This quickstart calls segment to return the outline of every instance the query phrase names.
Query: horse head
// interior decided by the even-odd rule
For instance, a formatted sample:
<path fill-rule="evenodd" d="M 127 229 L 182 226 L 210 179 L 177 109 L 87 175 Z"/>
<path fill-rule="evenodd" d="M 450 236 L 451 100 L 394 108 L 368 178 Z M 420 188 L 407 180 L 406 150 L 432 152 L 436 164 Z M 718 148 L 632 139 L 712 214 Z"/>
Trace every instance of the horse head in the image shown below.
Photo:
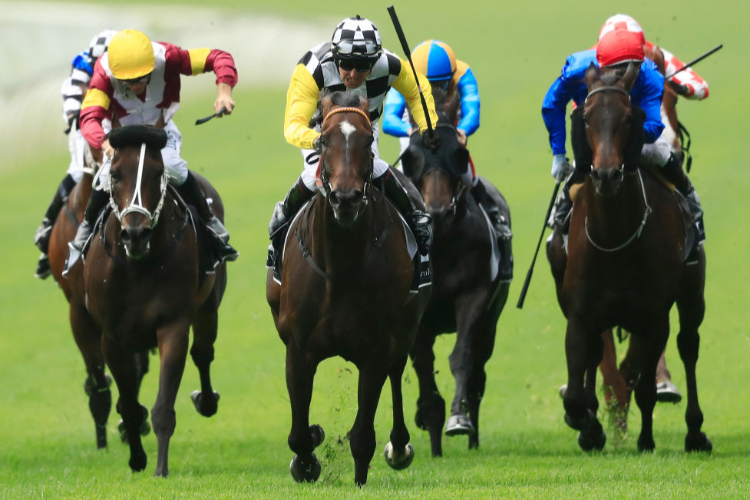
<path fill-rule="evenodd" d="M 600 196 L 614 196 L 622 183 L 624 171 L 635 171 L 643 142 L 643 124 L 646 116 L 641 109 L 630 106 L 630 92 L 638 75 L 639 68 L 631 62 L 624 68 L 612 68 L 601 71 L 592 63 L 586 73 L 588 96 L 579 117 L 584 127 L 573 126 L 572 137 L 578 168 L 587 168 L 580 161 L 590 160 L 590 174 L 597 192 Z M 585 142 L 580 133 L 585 131 Z"/>
<path fill-rule="evenodd" d="M 358 96 L 339 92 L 322 97 L 320 108 L 322 118 L 321 133 L 321 150 L 320 181 L 338 223 L 345 227 L 351 227 L 367 206 L 367 192 L 372 181 L 373 169 L 373 153 L 371 147 L 374 140 L 369 114 L 369 103 Z"/>
<path fill-rule="evenodd" d="M 150 248 L 150 241 L 165 199 L 168 179 L 161 155 L 161 149 L 166 145 L 167 135 L 163 130 L 139 125 L 134 125 L 115 129 L 110 133 L 109 140 L 115 151 L 111 164 L 109 189 L 110 193 L 110 204 L 121 226 L 120 239 L 129 258 L 140 259 L 148 255 Z"/>

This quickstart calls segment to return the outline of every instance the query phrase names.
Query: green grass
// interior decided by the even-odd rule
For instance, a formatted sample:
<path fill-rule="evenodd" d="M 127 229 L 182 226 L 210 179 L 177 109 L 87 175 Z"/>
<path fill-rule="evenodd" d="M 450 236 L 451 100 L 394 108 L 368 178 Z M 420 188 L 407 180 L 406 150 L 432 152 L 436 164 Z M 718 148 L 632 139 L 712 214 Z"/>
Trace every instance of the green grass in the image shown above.
<path fill-rule="evenodd" d="M 67 162 L 63 136 L 38 137 L 38 145 L 16 169 L 0 170 L 0 263 L 0 381 L 0 496 L 9 498 L 216 497 L 477 497 L 621 498 L 748 497 L 749 440 L 747 362 L 750 346 L 746 325 L 749 241 L 746 154 L 748 127 L 741 110 L 745 103 L 747 5 L 720 1 L 686 7 L 684 2 L 639 3 L 627 9 L 643 23 L 648 35 L 687 61 L 722 41 L 727 47 L 698 67 L 711 85 L 711 96 L 705 103 L 681 102 L 680 117 L 693 134 L 694 171 L 691 176 L 704 202 L 708 235 L 707 315 L 703 326 L 698 378 L 706 431 L 715 446 L 711 457 L 683 454 L 685 404 L 656 406 L 654 427 L 657 449 L 653 455 L 639 455 L 636 444 L 641 417 L 634 404 L 629 437 L 617 447 L 611 440 L 603 452 L 585 456 L 575 442 L 576 433 L 565 426 L 557 388 L 567 378 L 563 346 L 565 323 L 557 305 L 547 262 L 540 258 L 523 312 L 514 308 L 551 192 L 550 155 L 540 113 L 541 98 L 568 54 L 592 45 L 601 24 L 616 8 L 580 2 L 560 2 L 544 8 L 528 3 L 471 2 L 463 12 L 445 2 L 427 13 L 419 2 L 396 5 L 411 44 L 428 37 L 445 38 L 476 72 L 482 95 L 482 128 L 468 143 L 481 173 L 501 187 L 513 210 L 516 277 L 506 311 L 502 314 L 494 354 L 488 365 L 488 387 L 481 414 L 481 449 L 469 452 L 464 438 L 445 439 L 443 459 L 430 459 L 428 436 L 412 424 L 417 390 L 415 375 L 409 367 L 405 375 L 405 410 L 417 457 L 409 470 L 392 472 L 380 456 L 391 428 L 390 390 L 384 390 L 376 422 L 378 446 L 365 490 L 353 487 L 353 463 L 345 437 L 356 413 L 356 369 L 341 360 L 325 361 L 318 371 L 310 418 L 326 429 L 321 480 L 315 485 L 296 485 L 288 475 L 290 413 L 284 378 L 284 347 L 277 336 L 264 296 L 267 223 L 274 205 L 300 172 L 300 153 L 285 143 L 281 132 L 286 88 L 242 88 L 242 82 L 234 94 L 239 108 L 234 116 L 194 128 L 190 121 L 207 113 L 212 95 L 185 101 L 177 119 L 184 137 L 184 157 L 219 188 L 227 208 L 227 225 L 242 258 L 229 266 L 229 285 L 222 308 L 212 381 L 222 396 L 218 415 L 208 420 L 196 414 L 188 396 L 199 385 L 197 371 L 189 360 L 176 405 L 178 424 L 171 445 L 169 480 L 153 479 L 157 447 L 153 433 L 143 440 L 150 461 L 144 474 L 132 474 L 127 467 L 128 449 L 117 441 L 115 410 L 109 419 L 109 450 L 96 451 L 93 426 L 83 389 L 84 367 L 69 328 L 65 298 L 53 283 L 31 279 L 37 254 L 30 241 Z M 353 13 L 351 4 L 331 3 L 317 7 L 295 0 L 274 7 L 223 0 L 222 6 L 302 17 L 340 18 Z M 438 386 L 448 400 L 454 384 L 446 361 L 455 337 L 446 335 L 437 342 Z M 380 24 L 387 47 L 398 51 L 398 44 L 381 1 L 361 12 Z M 145 378 L 141 402 L 151 408 L 157 391 L 158 359 L 152 356 L 151 373 Z M 677 385 L 685 390 L 684 373 L 672 339 L 666 355 Z M 396 158 L 396 141 L 383 136 L 380 149 L 385 159 Z"/>

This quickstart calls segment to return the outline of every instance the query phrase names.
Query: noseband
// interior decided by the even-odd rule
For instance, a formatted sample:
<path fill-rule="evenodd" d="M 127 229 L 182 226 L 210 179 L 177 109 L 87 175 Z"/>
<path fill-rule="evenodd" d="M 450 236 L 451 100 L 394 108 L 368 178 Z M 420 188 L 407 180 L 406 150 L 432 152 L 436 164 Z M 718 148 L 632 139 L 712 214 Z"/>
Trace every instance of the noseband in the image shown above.
<path fill-rule="evenodd" d="M 331 110 L 323 119 L 321 129 L 329 117 L 336 114 L 350 112 L 356 113 L 365 118 L 367 124 L 371 129 L 372 125 L 369 117 L 365 112 L 358 108 L 354 107 L 341 107 Z M 330 183 L 323 159 L 322 149 L 321 151 L 320 160 L 320 172 L 318 181 L 318 185 L 324 190 L 326 197 L 331 193 L 331 188 Z M 368 192 L 372 182 L 374 166 L 374 153 L 371 152 L 370 166 L 368 176 L 365 180 L 363 188 L 363 203 L 360 212 L 368 205 Z"/>
<path fill-rule="evenodd" d="M 584 102 L 584 109 L 586 104 L 586 103 L 591 96 L 597 93 L 611 91 L 618 92 L 623 94 L 627 97 L 629 102 L 631 101 L 631 97 L 628 91 L 616 86 L 610 85 L 612 86 L 603 86 L 593 90 L 589 92 Z M 617 171 L 622 172 L 624 169 L 625 164 L 623 163 Z M 592 163 L 591 168 L 591 174 L 596 169 Z"/>
<path fill-rule="evenodd" d="M 146 143 L 142 143 L 140 153 L 137 177 L 135 191 L 129 206 L 120 212 L 115 200 L 113 188 L 113 183 L 111 177 L 109 182 L 110 206 L 121 225 L 124 217 L 133 212 L 142 214 L 149 220 L 150 228 L 154 228 L 158 222 L 159 216 L 164 204 L 168 182 L 168 173 L 166 167 L 162 176 L 160 186 L 160 198 L 156 208 L 153 214 L 146 208 L 142 204 L 141 185 L 146 149 Z"/>

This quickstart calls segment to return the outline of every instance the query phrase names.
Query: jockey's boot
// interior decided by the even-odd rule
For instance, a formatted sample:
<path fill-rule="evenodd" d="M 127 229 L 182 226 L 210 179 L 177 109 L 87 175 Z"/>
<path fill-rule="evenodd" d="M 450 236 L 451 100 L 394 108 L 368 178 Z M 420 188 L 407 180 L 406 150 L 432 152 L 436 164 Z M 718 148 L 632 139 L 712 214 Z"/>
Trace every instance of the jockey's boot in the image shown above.
<path fill-rule="evenodd" d="M 690 180 L 682 167 L 683 156 L 672 153 L 666 165 L 662 168 L 662 172 L 670 183 L 671 181 L 676 188 L 685 198 L 696 228 L 696 239 L 688 257 L 687 262 L 693 262 L 697 261 L 699 245 L 705 240 L 705 233 L 703 219 L 703 212 L 700 200 Z"/>
<path fill-rule="evenodd" d="M 306 187 L 301 177 L 291 187 L 284 200 L 276 203 L 272 217 L 269 223 L 269 236 L 271 243 L 267 259 L 267 267 L 273 267 L 275 262 L 277 252 L 282 250 L 284 242 L 280 239 L 284 233 L 283 228 L 290 222 L 305 203 L 312 198 L 315 192 Z"/>
<path fill-rule="evenodd" d="M 405 188 L 395 176 L 388 170 L 385 174 L 374 180 L 378 185 L 382 186 L 385 195 L 396 207 L 406 220 L 417 241 L 418 248 L 421 255 L 427 255 L 430 251 L 433 240 L 432 227 L 431 225 L 432 219 L 430 215 L 418 209 L 412 202 Z"/>
<path fill-rule="evenodd" d="M 109 201 L 109 194 L 104 191 L 93 189 L 86 207 L 83 220 L 77 231 L 74 240 L 68 243 L 69 248 L 69 252 L 62 275 L 66 278 L 69 271 L 78 260 L 83 252 L 83 248 L 91 235 L 98 216 L 101 210 L 106 206 Z"/>
<path fill-rule="evenodd" d="M 560 227 L 563 234 L 568 234 L 570 219 L 569 217 L 573 204 L 570 193 L 571 187 L 575 184 L 583 182 L 584 176 L 575 171 L 568 177 L 563 185 L 561 192 L 558 198 L 552 218 L 552 223 L 551 227 Z"/>
<path fill-rule="evenodd" d="M 492 224 L 496 235 L 500 253 L 499 271 L 500 281 L 507 282 L 512 281 L 513 273 L 513 267 L 512 246 L 511 242 L 512 234 L 509 222 L 504 215 L 502 215 L 494 199 L 490 196 L 481 180 L 478 180 L 471 190 L 475 200 L 485 211 Z"/>
<path fill-rule="evenodd" d="M 209 205 L 192 172 L 188 171 L 188 175 L 186 180 L 181 186 L 174 186 L 186 202 L 194 206 L 199 217 L 204 224 L 208 229 L 211 236 L 215 239 L 220 256 L 225 261 L 234 261 L 238 258 L 239 254 L 228 242 L 230 237 L 225 227 L 222 223 L 212 212 Z"/>
<path fill-rule="evenodd" d="M 54 224 L 70 192 L 76 184 L 70 175 L 66 175 L 58 187 L 52 200 L 47 210 L 40 226 L 37 230 L 35 236 L 34 243 L 44 254 L 48 254 L 49 241 Z"/>

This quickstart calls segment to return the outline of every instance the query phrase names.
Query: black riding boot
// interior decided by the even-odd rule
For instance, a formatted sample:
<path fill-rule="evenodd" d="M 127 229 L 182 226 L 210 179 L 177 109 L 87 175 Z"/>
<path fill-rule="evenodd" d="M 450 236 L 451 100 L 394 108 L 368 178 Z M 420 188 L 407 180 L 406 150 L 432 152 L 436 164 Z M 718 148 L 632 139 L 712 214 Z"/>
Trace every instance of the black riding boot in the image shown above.
<path fill-rule="evenodd" d="M 212 212 L 205 197 L 192 173 L 188 170 L 188 175 L 186 180 L 181 186 L 175 186 L 178 192 L 184 199 L 188 203 L 194 206 L 200 219 L 209 230 L 209 233 L 215 238 L 222 260 L 233 261 L 237 259 L 239 254 L 235 249 L 228 244 L 229 239 L 229 235 L 226 229 L 222 223 Z"/>
<path fill-rule="evenodd" d="M 569 229 L 569 217 L 573 204 L 570 194 L 570 190 L 573 185 L 583 182 L 584 179 L 582 174 L 580 174 L 575 170 L 566 180 L 564 184 L 555 206 L 555 210 L 552 216 L 552 223 L 551 227 L 559 226 L 563 234 L 567 234 Z"/>
<path fill-rule="evenodd" d="M 667 164 L 662 167 L 662 172 L 669 182 L 673 183 L 678 191 L 685 197 L 696 228 L 696 238 L 695 243 L 688 257 L 688 262 L 693 262 L 697 260 L 698 251 L 698 247 L 705 239 L 705 233 L 703 221 L 703 212 L 700 200 L 690 180 L 682 167 L 682 155 L 679 156 L 672 153 Z"/>
<path fill-rule="evenodd" d="M 106 206 L 109 201 L 109 193 L 102 191 L 93 189 L 87 204 L 83 220 L 77 231 L 74 240 L 68 243 L 69 249 L 69 253 L 62 276 L 66 277 L 69 271 L 78 260 L 83 252 L 83 249 L 92 232 L 98 216 L 102 209 Z"/>
<path fill-rule="evenodd" d="M 291 187 L 284 200 L 276 203 L 272 218 L 269 223 L 269 235 L 271 242 L 267 259 L 267 267 L 273 267 L 277 252 L 281 251 L 283 247 L 283 241 L 279 241 L 284 233 L 282 230 L 293 218 L 305 203 L 312 198 L 315 192 L 306 187 L 301 177 Z"/>
<path fill-rule="evenodd" d="M 420 254 L 425 256 L 429 253 L 433 240 L 431 223 L 432 219 L 428 214 L 417 209 L 410 199 L 407 191 L 396 177 L 389 170 L 383 175 L 373 181 L 382 186 L 385 195 L 395 206 L 404 217 L 416 239 Z"/>
<path fill-rule="evenodd" d="M 501 281 L 511 281 L 513 276 L 513 267 L 512 246 L 511 242 L 512 234 L 509 222 L 504 215 L 502 215 L 494 199 L 490 196 L 481 180 L 479 180 L 471 190 L 475 200 L 484 210 L 491 221 L 497 237 L 497 241 L 500 251 L 499 275 Z"/>
<path fill-rule="evenodd" d="M 40 225 L 36 232 L 34 242 L 37 247 L 42 251 L 38 261 L 35 277 L 42 279 L 46 279 L 51 273 L 48 255 L 49 242 L 54 224 L 70 192 L 76 183 L 68 173 L 59 185 Z"/>

